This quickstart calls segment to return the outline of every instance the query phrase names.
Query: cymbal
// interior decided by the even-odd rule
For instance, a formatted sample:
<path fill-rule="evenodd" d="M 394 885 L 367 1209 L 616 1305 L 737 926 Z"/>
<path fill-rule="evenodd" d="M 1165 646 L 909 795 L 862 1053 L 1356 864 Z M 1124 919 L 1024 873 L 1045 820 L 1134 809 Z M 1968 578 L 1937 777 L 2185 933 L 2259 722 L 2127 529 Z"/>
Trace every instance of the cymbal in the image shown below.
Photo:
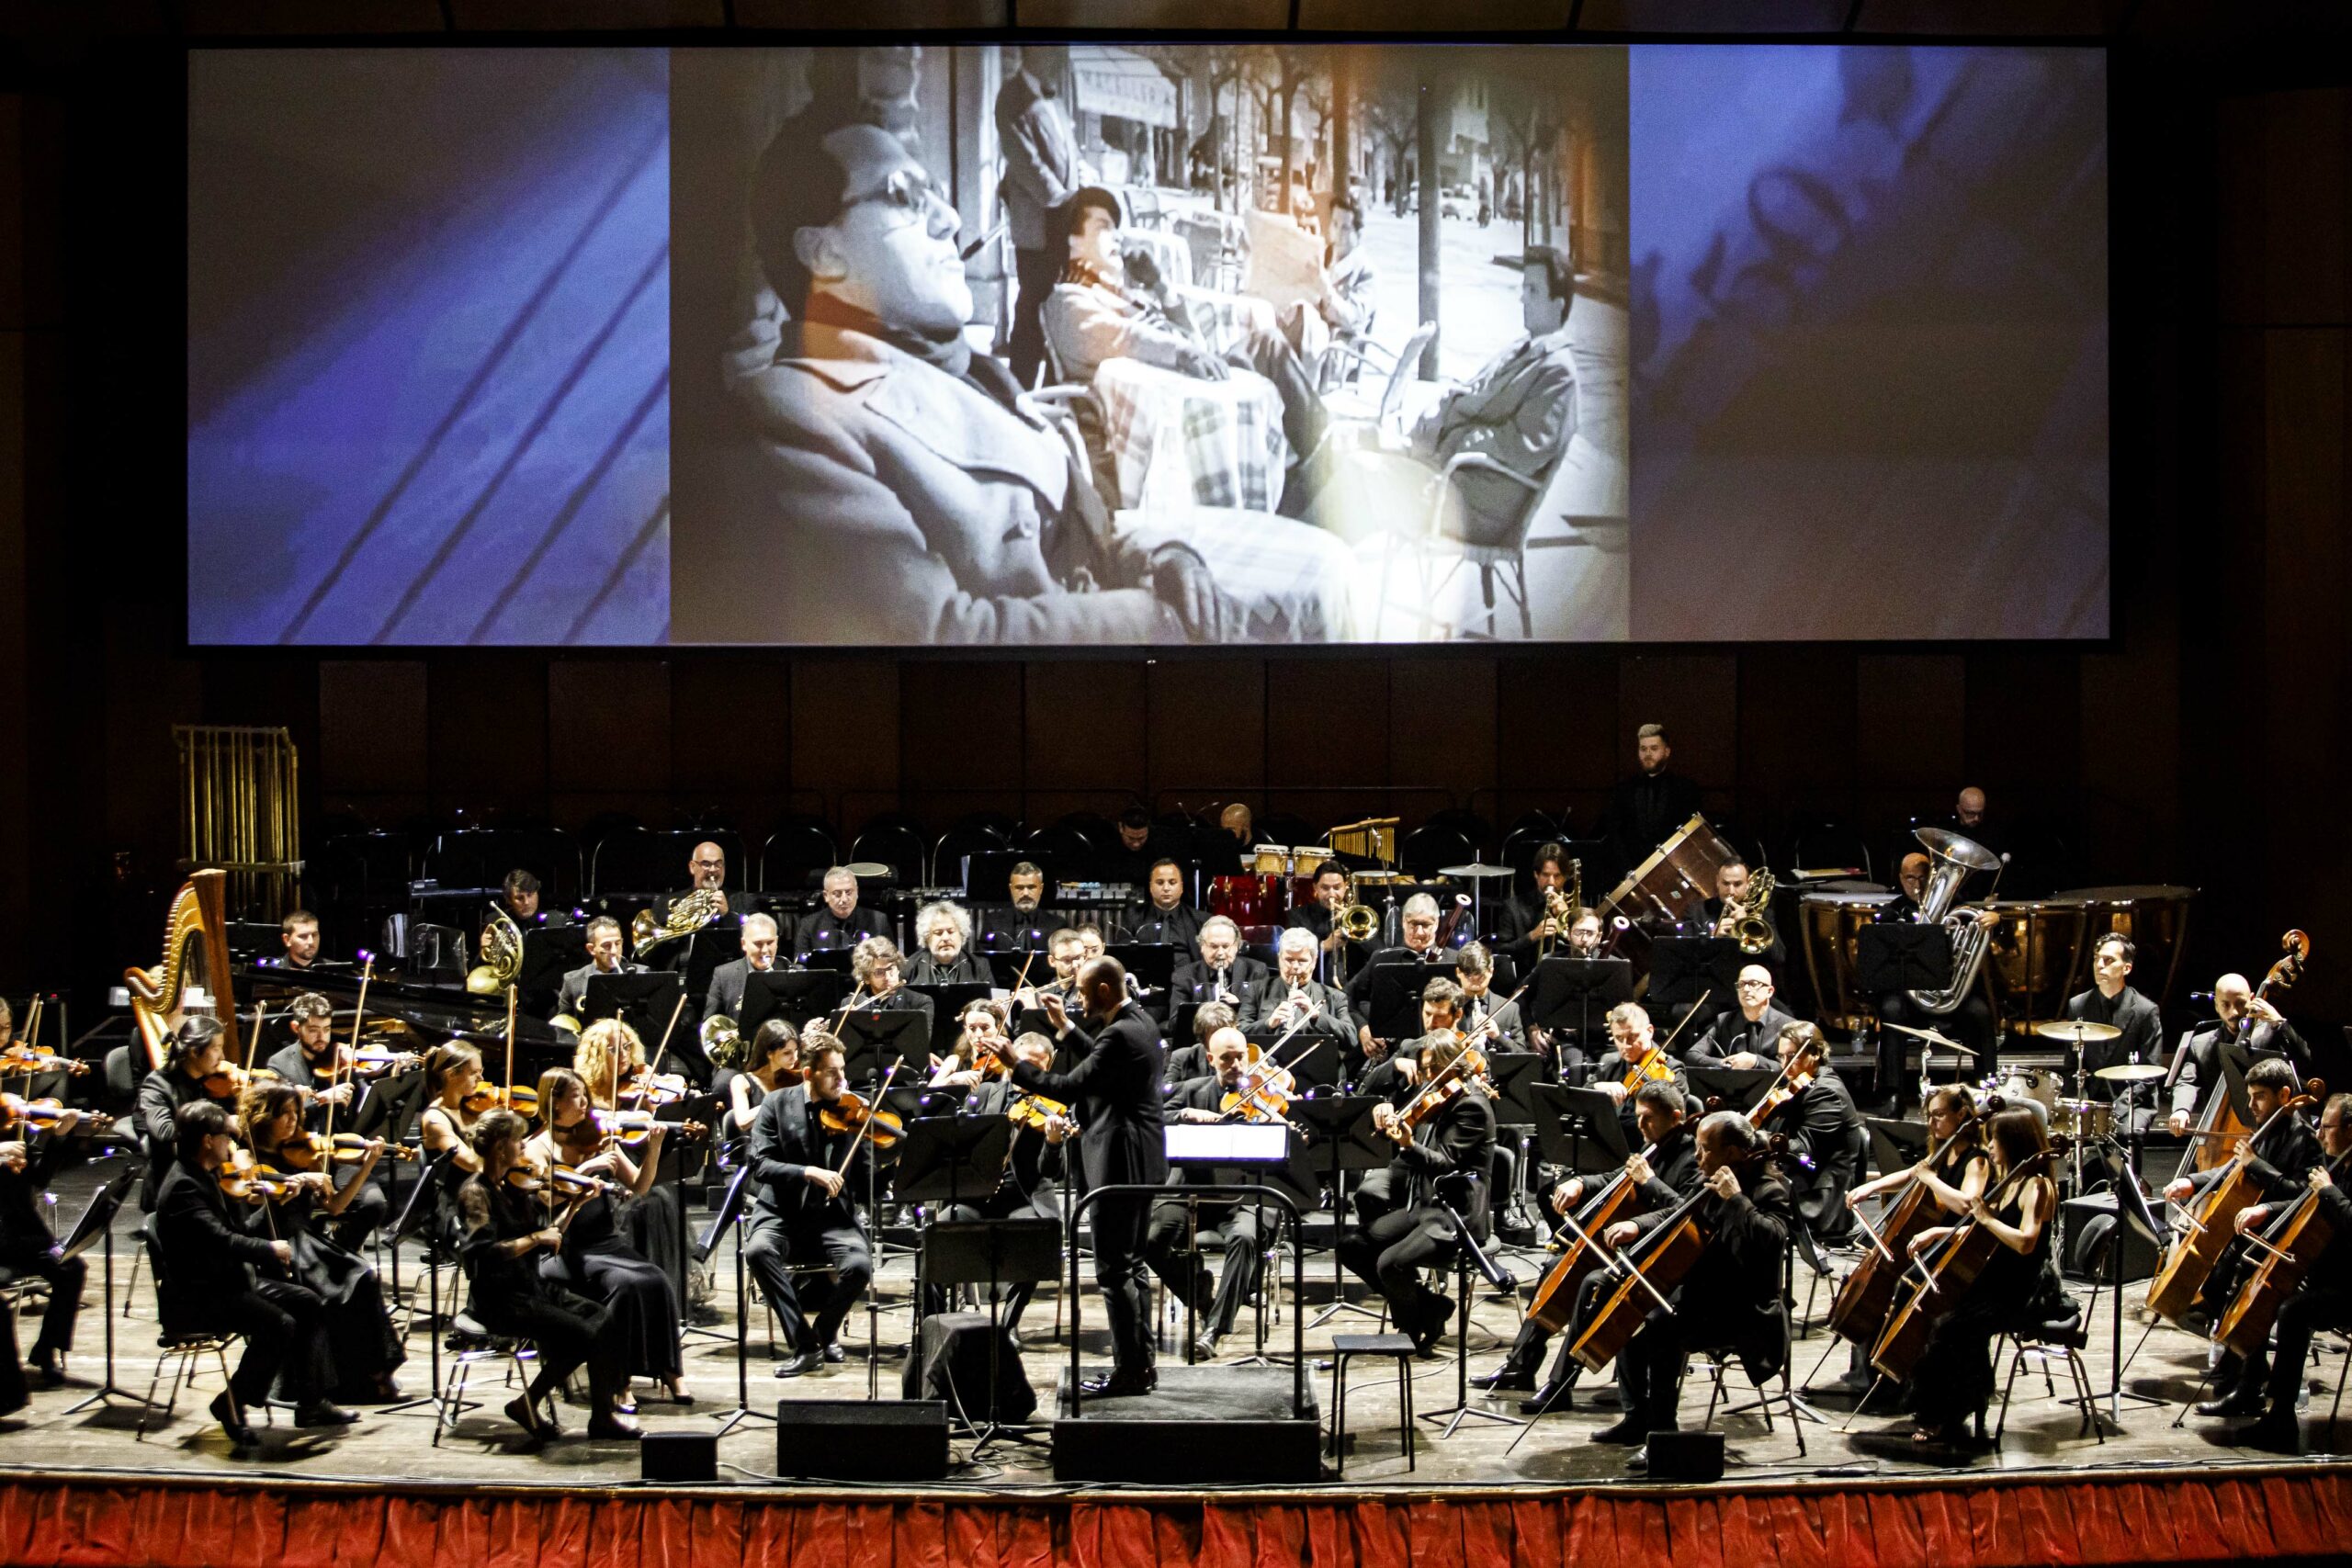
<path fill-rule="evenodd" d="M 2159 1064 L 2120 1064 L 2098 1070 L 2092 1075 L 2098 1078 L 2114 1082 L 2133 1083 L 2161 1078 L 2166 1075 L 2167 1067 Z"/>
<path fill-rule="evenodd" d="M 1933 1030 L 1915 1028 L 1882 1021 L 1882 1026 L 1916 1037 L 1934 1044 L 1956 1051 L 1964 1051 L 1969 1049 L 1959 1043 Z"/>
<path fill-rule="evenodd" d="M 1473 878 L 1489 878 L 1512 874 L 1511 868 L 1476 863 L 1441 868 L 1440 874 L 1447 876 Z"/>
<path fill-rule="evenodd" d="M 2079 1042 L 2103 1042 L 2120 1038 L 2121 1031 L 2117 1026 L 2088 1021 L 2060 1019 L 2046 1021 L 2034 1026 L 2034 1032 L 2041 1037 Z"/>
<path fill-rule="evenodd" d="M 893 874 L 892 868 L 884 863 L 865 862 L 853 862 L 842 867 L 854 876 L 864 879 L 884 878 Z"/>

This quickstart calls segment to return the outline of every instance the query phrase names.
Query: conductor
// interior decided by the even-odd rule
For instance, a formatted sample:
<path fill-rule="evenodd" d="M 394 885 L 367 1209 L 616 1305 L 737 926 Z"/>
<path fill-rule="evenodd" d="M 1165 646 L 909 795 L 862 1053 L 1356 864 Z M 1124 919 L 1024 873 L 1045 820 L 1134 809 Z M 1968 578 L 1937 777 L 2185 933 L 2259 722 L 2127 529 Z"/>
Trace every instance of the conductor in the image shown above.
<path fill-rule="evenodd" d="M 1102 956 L 1082 965 L 1075 991 L 1084 1009 L 1084 1027 L 1069 1018 L 1061 997 L 1046 991 L 1038 998 L 1062 1059 L 1079 1058 L 1069 1072 L 1050 1072 L 1026 1061 L 1015 1061 L 1009 1075 L 1016 1088 L 1068 1103 L 1080 1127 L 1080 1156 L 1087 1188 L 1163 1182 L 1168 1173 L 1162 1132 L 1161 1052 L 1155 1026 L 1126 996 L 1126 972 L 1117 960 Z M 1153 1194 L 1136 1191 L 1097 1199 L 1093 1211 L 1095 1276 L 1105 1300 L 1114 1345 L 1114 1370 L 1081 1385 L 1088 1395 L 1147 1394 L 1158 1385 L 1146 1325 L 1149 1280 L 1144 1250 Z"/>

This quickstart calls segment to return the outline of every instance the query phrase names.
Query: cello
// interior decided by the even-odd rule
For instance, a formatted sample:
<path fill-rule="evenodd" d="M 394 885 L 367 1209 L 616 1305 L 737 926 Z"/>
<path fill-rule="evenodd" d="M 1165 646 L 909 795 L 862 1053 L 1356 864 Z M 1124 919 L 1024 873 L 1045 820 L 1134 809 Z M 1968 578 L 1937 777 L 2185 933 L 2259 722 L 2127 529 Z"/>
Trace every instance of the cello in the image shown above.
<path fill-rule="evenodd" d="M 2248 1358 L 2266 1345 L 2279 1306 L 2301 1288 L 2315 1258 L 2335 1240 L 2335 1227 L 2319 1204 L 2317 1188 L 2306 1190 L 2273 1219 L 2259 1236 L 2249 1235 L 2249 1246 L 2262 1256 L 2230 1303 L 2215 1330 L 2215 1337 L 2233 1351 Z M 2343 1179 L 2346 1156 L 2338 1156 L 2324 1165 L 2332 1183 Z"/>
<path fill-rule="evenodd" d="M 2217 1083 L 2188 1136 L 2190 1144 L 2176 1176 L 2213 1169 L 2227 1161 L 2230 1142 L 2249 1133 L 2222 1085 Z M 2274 991 L 2290 989 L 2300 977 L 2312 948 L 2311 939 L 2301 930 L 2290 929 L 2281 938 L 2283 955 L 2272 964 L 2253 994 L 2252 1001 L 2267 1001 Z M 2250 1005 L 2233 1029 L 2230 1044 L 2243 1052 L 2256 1020 Z M 2167 1077 L 2167 1084 L 2177 1077 L 2181 1064 L 2177 1058 Z"/>
<path fill-rule="evenodd" d="M 1917 1259 L 1920 1281 L 1889 1319 L 1871 1355 L 1873 1371 L 1899 1382 L 1907 1382 L 1928 1343 L 1933 1322 L 1956 1307 L 2004 1244 L 1972 1213 L 1933 1249 L 1933 1256 Z M 2071 1140 L 2060 1136 L 2015 1167 L 1980 1201 L 1988 1212 L 1996 1207 L 2025 1179 L 2058 1158 L 2071 1146 Z M 2056 1223 L 2055 1213 L 2043 1216 L 2044 1226 Z"/>
<path fill-rule="evenodd" d="M 2306 1079 L 2303 1092 L 2289 1097 L 2255 1132 L 2245 1136 L 2216 1179 L 2194 1200 L 2195 1207 L 2188 1212 L 2189 1232 L 2176 1243 L 2151 1283 L 2146 1305 L 2158 1316 L 2179 1325 L 2196 1305 L 2205 1282 L 2233 1235 L 2237 1213 L 2261 1201 L 2247 1169 L 2255 1141 L 2278 1120 L 2313 1104 L 2325 1091 L 2322 1079 Z"/>
<path fill-rule="evenodd" d="M 1900 1288 L 1909 1243 L 1936 1222 L 1941 1208 L 1915 1168 L 1875 1232 L 1857 1215 L 1871 1245 L 1839 1288 L 1826 1321 L 1834 1334 L 1860 1347 L 1871 1347 L 1884 1328 Z M 1932 1169 L 1964 1134 L 1981 1124 L 1981 1118 L 2002 1108 L 1997 1097 L 1983 1111 L 1972 1110 L 1943 1145 L 1932 1152 L 1923 1163 Z"/>

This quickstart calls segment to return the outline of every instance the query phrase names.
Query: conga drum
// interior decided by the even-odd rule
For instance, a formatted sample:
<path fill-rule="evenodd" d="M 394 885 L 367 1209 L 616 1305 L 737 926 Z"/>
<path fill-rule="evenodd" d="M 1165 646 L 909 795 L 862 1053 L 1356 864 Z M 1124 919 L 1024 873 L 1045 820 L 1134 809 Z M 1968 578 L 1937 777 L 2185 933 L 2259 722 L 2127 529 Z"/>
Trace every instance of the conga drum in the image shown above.
<path fill-rule="evenodd" d="M 1878 910 L 1895 900 L 1895 893 L 1883 890 L 1805 891 L 1798 897 L 1799 921 L 1805 961 L 1818 1004 L 1818 1021 L 1849 1034 L 1873 1016 L 1870 1001 L 1859 986 L 1858 951 L 1860 931 L 1875 921 Z"/>
<path fill-rule="evenodd" d="M 2000 1021 L 2007 1034 L 2018 1038 L 2031 1038 L 2035 1024 L 2062 1016 L 2081 956 L 2087 908 L 2080 898 L 2063 896 L 2044 900 L 1995 902 L 1994 908 L 2000 919 L 1991 935 L 1988 957 Z"/>
<path fill-rule="evenodd" d="M 2087 984 L 2088 962 L 2098 940 L 2112 931 L 2123 934 L 2134 942 L 2134 986 L 2162 1007 L 2169 1000 L 2186 946 L 2186 931 L 2194 887 L 2166 885 L 2137 885 L 2075 889 L 2060 897 L 2080 900 L 2086 905 L 2086 928 L 2077 968 L 2084 978 L 2069 984 L 2073 989 Z"/>

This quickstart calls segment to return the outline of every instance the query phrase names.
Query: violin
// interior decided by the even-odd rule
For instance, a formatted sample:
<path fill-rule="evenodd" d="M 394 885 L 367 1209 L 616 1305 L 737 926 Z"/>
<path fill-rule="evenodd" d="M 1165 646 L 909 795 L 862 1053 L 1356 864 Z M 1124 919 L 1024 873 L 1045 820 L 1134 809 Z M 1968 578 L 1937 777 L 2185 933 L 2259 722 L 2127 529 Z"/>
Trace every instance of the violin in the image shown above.
<path fill-rule="evenodd" d="M 1268 1055 L 1253 1044 L 1249 1047 L 1237 1088 L 1226 1093 L 1220 1100 L 1220 1119 L 1254 1122 L 1283 1122 L 1296 1088 L 1295 1074 L 1288 1068 L 1267 1066 Z"/>
<path fill-rule="evenodd" d="M 820 1125 L 830 1134 L 865 1133 L 876 1147 L 891 1147 L 905 1134 L 902 1118 L 844 1089 L 836 1101 L 820 1107 Z"/>
<path fill-rule="evenodd" d="M 276 1075 L 262 1069 L 249 1070 L 233 1063 L 224 1062 L 200 1081 L 206 1096 L 216 1100 L 233 1100 L 239 1099 L 249 1086 L 259 1077 L 275 1078 Z"/>
<path fill-rule="evenodd" d="M 359 1164 L 367 1158 L 372 1147 L 379 1149 L 383 1158 L 412 1161 L 419 1157 L 417 1149 L 400 1145 L 377 1142 L 355 1134 L 342 1133 L 330 1135 L 305 1132 L 283 1142 L 277 1152 L 288 1169 L 298 1172 L 314 1172 L 334 1166 Z"/>
<path fill-rule="evenodd" d="M 223 1195 L 232 1200 L 257 1204 L 281 1202 L 297 1196 L 302 1190 L 288 1175 L 265 1164 L 256 1163 L 246 1150 L 234 1151 L 231 1164 L 219 1170 L 219 1182 Z"/>
<path fill-rule="evenodd" d="M 599 1108 L 591 1112 L 594 1127 L 627 1149 L 635 1149 L 646 1144 L 657 1129 L 683 1139 L 695 1139 L 707 1134 L 707 1125 L 695 1121 L 663 1122 L 646 1110 L 611 1111 Z"/>
<path fill-rule="evenodd" d="M 536 1089 L 526 1086 L 516 1086 L 504 1089 L 486 1081 L 478 1085 L 462 1101 L 462 1107 L 468 1114 L 478 1116 L 494 1109 L 507 1109 L 527 1118 L 536 1117 L 538 1108 L 538 1097 Z"/>
<path fill-rule="evenodd" d="M 2233 1235 L 2237 1213 L 2260 1201 L 2247 1170 L 2256 1139 L 2279 1118 L 2319 1104 L 2326 1092 L 2324 1081 L 2314 1077 L 2305 1081 L 2303 1091 L 2288 1099 L 2256 1132 L 2246 1135 L 2231 1156 L 2227 1168 L 2192 1201 L 2197 1206 L 2188 1213 L 2188 1232 L 2177 1242 L 2151 1283 L 2147 1307 L 2155 1314 L 2179 1325 L 2196 1305 L 2204 1284 Z M 2227 1101 L 2227 1092 L 2217 1089 L 2215 1100 Z"/>
<path fill-rule="evenodd" d="M 90 1069 L 90 1064 L 84 1060 L 62 1055 L 52 1047 L 17 1042 L 0 1050 L 0 1074 L 32 1073 L 56 1071 L 74 1077 L 85 1076 Z"/>
<path fill-rule="evenodd" d="M 1400 1145 L 1410 1142 L 1415 1128 L 1464 1094 L 1475 1081 L 1484 1084 L 1490 1095 L 1494 1092 L 1492 1083 L 1487 1079 L 1487 1064 L 1485 1056 L 1476 1046 L 1464 1044 L 1452 1061 L 1434 1074 L 1408 1103 L 1384 1125 L 1390 1138 Z"/>
<path fill-rule="evenodd" d="M 74 1112 L 74 1109 L 51 1097 L 30 1100 L 10 1093 L 0 1093 L 0 1133 L 20 1123 L 36 1131 L 52 1128 Z M 98 1112 L 83 1112 L 75 1131 L 101 1132 L 111 1126 L 112 1117 Z"/>
<path fill-rule="evenodd" d="M 1015 1127 L 1024 1127 L 1042 1132 L 1046 1130 L 1048 1118 L 1057 1115 L 1069 1120 L 1069 1107 L 1064 1103 L 1033 1094 L 1023 1093 L 1014 1098 L 1006 1110 Z"/>
<path fill-rule="evenodd" d="M 668 1075 L 654 1073 L 649 1068 L 632 1068 L 623 1076 L 620 1086 L 625 1092 L 633 1091 L 649 1102 L 658 1104 L 668 1103 L 686 1098 L 694 1090 L 683 1075 Z"/>
<path fill-rule="evenodd" d="M 354 1051 L 345 1045 L 340 1053 L 345 1066 L 352 1072 L 372 1075 L 379 1073 L 397 1075 L 422 1066 L 424 1057 L 413 1052 L 366 1049 Z"/>

